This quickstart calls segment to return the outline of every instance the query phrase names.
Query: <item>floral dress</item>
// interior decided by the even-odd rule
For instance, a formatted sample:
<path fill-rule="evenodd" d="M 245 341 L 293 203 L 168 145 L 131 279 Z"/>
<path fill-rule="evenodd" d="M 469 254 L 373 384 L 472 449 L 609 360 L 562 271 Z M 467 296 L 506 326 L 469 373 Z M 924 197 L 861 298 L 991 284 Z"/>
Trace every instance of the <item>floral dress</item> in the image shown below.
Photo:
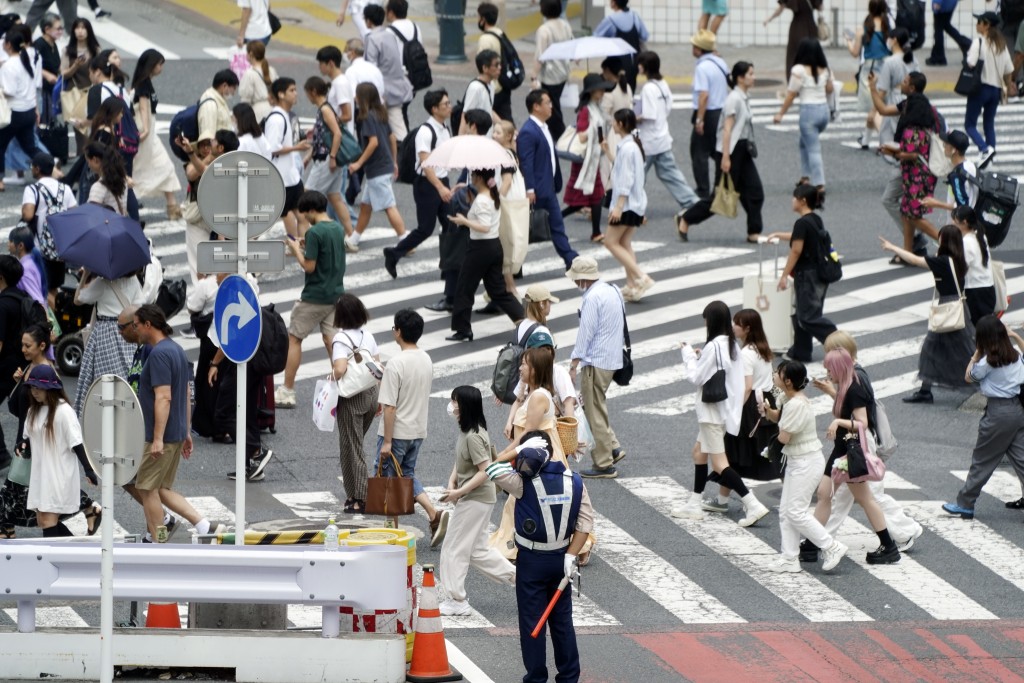
<path fill-rule="evenodd" d="M 901 216 L 911 218 L 921 218 L 932 210 L 923 205 L 921 200 L 932 195 L 937 181 L 935 176 L 930 173 L 925 160 L 928 158 L 930 143 L 929 131 L 922 128 L 908 127 L 903 132 L 900 142 L 900 151 L 904 153 L 915 153 L 920 156 L 912 161 L 900 161 L 904 194 L 900 201 Z"/>

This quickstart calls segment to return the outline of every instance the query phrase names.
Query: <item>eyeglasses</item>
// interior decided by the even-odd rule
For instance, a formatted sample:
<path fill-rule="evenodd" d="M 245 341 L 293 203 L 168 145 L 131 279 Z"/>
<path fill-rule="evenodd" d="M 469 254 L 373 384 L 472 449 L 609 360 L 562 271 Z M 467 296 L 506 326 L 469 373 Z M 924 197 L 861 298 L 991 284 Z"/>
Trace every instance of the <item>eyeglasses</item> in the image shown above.
<path fill-rule="evenodd" d="M 134 326 L 134 322 L 128 322 L 126 323 L 117 323 L 117 326 L 120 331 L 123 331 L 129 327 L 130 327 Z"/>

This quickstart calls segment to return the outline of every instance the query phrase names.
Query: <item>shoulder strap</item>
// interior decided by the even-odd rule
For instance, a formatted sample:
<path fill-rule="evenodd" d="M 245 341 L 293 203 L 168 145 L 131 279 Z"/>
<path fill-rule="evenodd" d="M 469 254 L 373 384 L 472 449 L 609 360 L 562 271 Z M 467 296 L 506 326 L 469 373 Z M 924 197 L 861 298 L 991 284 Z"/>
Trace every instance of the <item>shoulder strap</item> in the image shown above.
<path fill-rule="evenodd" d="M 539 322 L 535 323 L 526 330 L 523 336 L 518 339 L 519 345 L 525 346 L 525 344 L 536 329 L 540 324 Z"/>
<path fill-rule="evenodd" d="M 410 41 L 404 37 L 400 30 L 393 26 L 387 27 L 398 37 L 404 47 Z M 415 27 L 414 29 L 414 38 L 415 36 Z"/>
<path fill-rule="evenodd" d="M 952 258 L 948 256 L 949 267 L 950 265 L 950 271 L 956 288 L 957 294 L 959 298 L 963 298 L 963 294 L 960 288 L 958 275 L 955 269 L 955 266 Z"/>
<path fill-rule="evenodd" d="M 107 280 L 110 284 L 112 290 L 123 308 L 127 308 L 129 305 L 117 280 Z"/>

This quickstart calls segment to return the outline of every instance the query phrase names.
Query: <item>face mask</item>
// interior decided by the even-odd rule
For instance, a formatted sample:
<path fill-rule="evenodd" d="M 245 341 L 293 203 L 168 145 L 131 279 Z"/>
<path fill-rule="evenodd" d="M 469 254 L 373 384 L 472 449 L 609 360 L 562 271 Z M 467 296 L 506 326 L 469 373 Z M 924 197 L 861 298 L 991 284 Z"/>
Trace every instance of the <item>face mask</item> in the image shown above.
<path fill-rule="evenodd" d="M 581 293 L 585 293 L 587 291 L 587 287 L 582 285 L 577 285 L 578 289 Z"/>
<path fill-rule="evenodd" d="M 483 20 L 479 20 L 477 25 L 480 31 L 484 31 L 486 26 Z"/>
<path fill-rule="evenodd" d="M 454 417 L 455 413 L 455 405 L 453 402 L 449 402 L 446 407 L 446 411 L 449 417 Z"/>
<path fill-rule="evenodd" d="M 342 60 L 345 65 L 350 65 L 351 61 L 350 56 L 346 53 L 345 52 L 342 56 Z"/>

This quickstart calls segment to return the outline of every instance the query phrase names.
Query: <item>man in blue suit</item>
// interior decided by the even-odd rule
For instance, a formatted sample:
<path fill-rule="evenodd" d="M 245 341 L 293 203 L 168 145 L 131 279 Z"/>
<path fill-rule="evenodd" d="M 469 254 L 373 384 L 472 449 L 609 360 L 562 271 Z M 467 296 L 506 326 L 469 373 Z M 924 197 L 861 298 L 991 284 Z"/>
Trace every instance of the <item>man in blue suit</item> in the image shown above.
<path fill-rule="evenodd" d="M 530 204 L 548 210 L 552 242 L 558 255 L 563 259 L 567 268 L 571 268 L 573 259 L 579 254 L 572 248 L 566 234 L 558 198 L 562 185 L 562 178 L 555 154 L 555 145 L 546 123 L 553 113 L 553 104 L 549 95 L 543 88 L 530 91 L 526 99 L 526 106 L 530 116 L 520 129 L 517 140 L 517 150 Z"/>

